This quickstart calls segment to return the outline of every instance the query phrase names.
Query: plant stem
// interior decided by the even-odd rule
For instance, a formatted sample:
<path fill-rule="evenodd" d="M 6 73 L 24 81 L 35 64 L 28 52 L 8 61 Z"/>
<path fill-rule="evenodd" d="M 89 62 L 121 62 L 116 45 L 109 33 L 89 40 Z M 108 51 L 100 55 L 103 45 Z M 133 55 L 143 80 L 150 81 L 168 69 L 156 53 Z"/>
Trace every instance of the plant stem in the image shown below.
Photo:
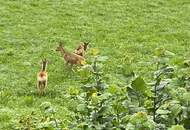
<path fill-rule="evenodd" d="M 156 103 L 157 93 L 157 87 L 159 84 L 159 76 L 156 77 L 156 82 L 154 86 L 154 102 L 153 115 L 153 121 L 156 122 L 156 114 L 157 108 L 156 107 L 157 101 Z M 158 61 L 156 68 L 156 70 L 159 70 L 159 66 L 160 64 Z"/>
<path fill-rule="evenodd" d="M 156 99 L 157 93 L 156 89 L 157 87 L 157 82 L 154 86 L 154 106 L 153 115 L 153 119 L 154 123 L 156 119 Z"/>
<path fill-rule="evenodd" d="M 96 59 L 94 60 L 93 69 L 95 76 L 96 87 L 98 88 L 99 87 L 101 83 L 100 79 L 100 75 L 97 69 L 97 60 Z"/>

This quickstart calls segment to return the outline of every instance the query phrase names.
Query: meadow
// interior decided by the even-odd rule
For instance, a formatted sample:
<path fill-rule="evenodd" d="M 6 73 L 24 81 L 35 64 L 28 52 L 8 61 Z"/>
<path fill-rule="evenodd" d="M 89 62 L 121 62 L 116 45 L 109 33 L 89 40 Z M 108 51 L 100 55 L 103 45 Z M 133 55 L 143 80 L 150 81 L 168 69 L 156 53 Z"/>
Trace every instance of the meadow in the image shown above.
<path fill-rule="evenodd" d="M 189 103 L 190 105 L 190 57 L 190 0 L 54 0 L 0 0 L 0 105 L 0 130 L 23 129 L 24 130 L 43 129 L 72 129 L 77 130 L 90 129 L 111 129 L 118 130 L 122 129 L 137 130 L 169 129 L 174 130 L 174 125 L 178 125 L 176 130 L 190 129 L 190 118 L 188 114 L 190 111 Z M 162 116 L 154 124 L 151 109 L 146 107 L 148 101 L 156 98 L 148 93 L 151 87 L 148 83 L 159 78 L 154 79 L 153 74 L 160 69 L 158 67 L 158 62 L 161 68 L 171 66 L 175 68 L 174 78 L 169 77 L 173 81 L 177 80 L 183 82 L 179 85 L 170 86 L 161 97 L 166 94 L 174 92 L 172 88 L 176 89 L 179 94 L 185 93 L 185 99 L 179 99 L 177 103 L 176 115 L 172 113 L 177 118 L 172 118 L 173 120 L 164 124 L 160 122 L 160 126 L 156 125 L 163 118 L 167 119 L 166 115 L 172 114 L 170 111 L 159 111 Z M 55 51 L 60 42 L 63 42 L 65 48 L 72 53 L 79 43 L 85 41 L 90 43 L 86 54 L 87 64 L 93 68 L 94 57 L 100 55 L 100 64 L 103 75 L 99 75 L 106 84 L 105 90 L 97 90 L 90 93 L 91 100 L 88 98 L 83 98 L 85 94 L 89 94 L 88 90 L 82 88 L 88 83 L 97 82 L 93 77 L 93 73 L 89 70 L 79 66 L 74 66 L 74 72 L 66 65 L 61 54 Z M 129 100 L 133 106 L 146 109 L 139 109 L 134 112 L 130 111 L 127 106 L 116 107 L 116 113 L 108 114 L 108 111 L 104 113 L 93 122 L 91 118 L 91 113 L 85 109 L 92 102 L 102 102 L 110 106 L 109 102 L 120 102 L 120 97 L 124 97 L 121 104 Z M 49 79 L 45 95 L 41 96 L 37 95 L 36 80 L 36 76 L 40 69 L 40 63 L 43 58 L 49 59 L 48 69 Z M 132 119 L 135 113 L 145 116 L 150 119 L 149 125 L 143 126 L 137 126 Z M 114 117 L 111 122 L 112 125 L 103 124 L 104 116 L 107 117 Z M 52 119 L 59 120 L 61 125 L 54 128 L 51 124 Z M 44 104 L 50 109 L 49 115 L 42 113 Z M 146 100 L 140 101 L 132 97 L 136 94 Z M 90 108 L 97 112 L 96 108 L 101 106 L 97 103 L 92 103 L 94 108 Z M 109 101 L 110 96 L 106 95 L 109 91 L 112 94 L 113 100 Z M 142 87 L 147 86 L 147 90 L 143 91 L 139 90 L 138 86 L 144 90 Z M 34 122 L 35 118 L 40 122 L 38 127 Z M 126 122 L 116 120 L 125 117 Z M 165 63 L 159 61 L 155 61 L 155 56 Z M 46 124 L 42 125 L 43 123 L 42 119 L 47 120 Z M 176 101 L 175 97 L 170 96 L 171 100 Z M 165 56 L 166 52 L 168 54 L 167 61 Z M 86 107 L 81 100 L 88 104 Z M 56 113 L 50 113 L 55 109 Z M 150 102 L 149 107 L 153 107 Z M 166 103 L 162 101 L 162 106 Z M 181 115 L 186 112 L 186 116 Z M 132 87 L 128 88 L 130 83 Z M 23 119 L 25 123 L 20 122 Z M 101 118 L 100 122 L 96 121 Z M 167 76 L 161 79 L 166 79 Z M 133 88 L 135 90 L 128 90 Z"/>

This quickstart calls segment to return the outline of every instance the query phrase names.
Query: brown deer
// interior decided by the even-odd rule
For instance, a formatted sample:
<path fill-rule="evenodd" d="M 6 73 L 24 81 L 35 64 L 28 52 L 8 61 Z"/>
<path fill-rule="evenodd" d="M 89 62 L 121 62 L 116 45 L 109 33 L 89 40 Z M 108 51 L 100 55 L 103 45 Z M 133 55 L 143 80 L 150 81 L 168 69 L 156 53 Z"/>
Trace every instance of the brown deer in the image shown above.
<path fill-rule="evenodd" d="M 83 65 L 84 61 L 85 63 L 85 58 L 81 56 L 74 53 L 72 53 L 65 51 L 64 47 L 63 47 L 61 43 L 57 48 L 56 51 L 60 51 L 63 56 L 65 61 L 66 61 L 66 63 L 71 65 L 72 67 L 75 63 L 75 65 Z"/>
<path fill-rule="evenodd" d="M 47 66 L 48 61 L 45 59 L 43 60 L 42 61 L 42 65 L 41 70 L 37 75 L 37 87 L 39 95 L 42 95 L 43 94 L 45 89 L 47 86 L 48 77 Z"/>
<path fill-rule="evenodd" d="M 81 43 L 78 47 L 74 52 L 74 53 L 83 57 L 85 56 L 85 53 L 89 44 L 90 43 L 83 42 L 85 43 Z"/>

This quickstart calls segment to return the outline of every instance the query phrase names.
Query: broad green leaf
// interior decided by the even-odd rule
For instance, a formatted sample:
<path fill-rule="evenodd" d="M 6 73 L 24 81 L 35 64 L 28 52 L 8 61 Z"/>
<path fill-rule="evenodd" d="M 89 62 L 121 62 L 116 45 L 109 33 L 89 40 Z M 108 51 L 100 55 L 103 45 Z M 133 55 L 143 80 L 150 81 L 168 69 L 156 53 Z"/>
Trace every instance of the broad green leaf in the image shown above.
<path fill-rule="evenodd" d="M 72 86 L 68 88 L 67 91 L 70 95 L 78 95 L 80 91 L 80 89 L 78 87 Z"/>
<path fill-rule="evenodd" d="M 145 108 L 149 109 L 153 108 L 153 101 L 151 100 L 146 100 L 144 104 Z"/>
<path fill-rule="evenodd" d="M 94 105 L 99 103 L 100 99 L 99 95 L 98 97 L 96 92 L 95 91 L 93 94 L 92 92 L 91 98 L 92 102 Z"/>
<path fill-rule="evenodd" d="M 110 93 L 106 93 L 102 94 L 101 96 L 99 96 L 101 100 L 105 100 L 109 98 L 111 95 Z"/>
<path fill-rule="evenodd" d="M 130 120 L 130 115 L 125 115 L 122 119 L 122 121 L 127 122 Z"/>
<path fill-rule="evenodd" d="M 140 112 L 133 114 L 130 119 L 130 123 L 135 124 L 133 125 L 141 124 L 141 126 L 144 122 L 148 121 L 147 113 L 143 112 Z"/>
<path fill-rule="evenodd" d="M 183 94 L 183 98 L 185 101 L 189 101 L 190 103 L 190 92 L 185 93 Z"/>
<path fill-rule="evenodd" d="M 135 130 L 135 125 L 131 124 L 133 123 L 128 123 L 126 126 L 126 130 Z"/>
<path fill-rule="evenodd" d="M 164 115 L 165 115 L 172 113 L 168 110 L 164 110 L 158 109 L 157 112 L 157 114 Z"/>
<path fill-rule="evenodd" d="M 128 110 L 128 108 L 124 105 L 121 103 L 117 101 L 114 101 L 112 104 L 113 109 L 114 108 L 116 114 L 119 114 L 123 112 L 126 113 Z"/>
<path fill-rule="evenodd" d="M 103 62 L 108 60 L 108 57 L 106 56 L 98 56 L 97 59 L 97 61 Z"/>
<path fill-rule="evenodd" d="M 31 96 L 26 96 L 24 99 L 24 103 L 28 106 L 32 105 L 34 102 L 34 98 Z"/>
<path fill-rule="evenodd" d="M 172 111 L 172 116 L 174 116 L 174 117 L 178 115 L 182 110 L 182 109 L 181 105 L 178 104 L 174 104 L 174 105 L 170 107 L 171 113 Z"/>
<path fill-rule="evenodd" d="M 174 53 L 170 51 L 166 50 L 165 53 L 166 56 L 175 56 L 175 53 Z"/>
<path fill-rule="evenodd" d="M 140 77 L 137 77 L 133 82 L 132 80 L 132 85 L 131 83 L 132 88 L 141 93 L 145 93 L 145 92 L 147 88 L 145 81 Z"/>
<path fill-rule="evenodd" d="M 175 56 L 175 53 L 174 53 L 170 51 L 165 49 L 165 48 L 162 47 L 160 48 L 155 49 L 154 55 L 155 54 L 157 57 L 170 56 L 168 57 Z"/>
<path fill-rule="evenodd" d="M 181 125 L 176 125 L 174 126 L 173 126 L 167 130 L 185 130 L 185 128 Z"/>
<path fill-rule="evenodd" d="M 93 48 L 94 49 L 90 49 L 89 51 L 91 55 L 96 56 L 101 52 L 97 49 Z"/>
<path fill-rule="evenodd" d="M 159 57 L 164 56 L 165 52 L 165 49 L 163 48 L 156 48 L 154 52 L 155 55 Z"/>
<path fill-rule="evenodd" d="M 169 66 L 166 66 L 162 68 L 154 73 L 155 77 L 158 77 L 164 74 L 167 75 L 165 74 L 170 74 L 174 72 L 174 68 Z"/>
<path fill-rule="evenodd" d="M 79 104 L 77 107 L 77 111 L 82 112 L 84 112 L 86 109 L 86 105 L 84 104 Z"/>
<path fill-rule="evenodd" d="M 121 92 L 121 88 L 115 85 L 111 85 L 110 87 L 109 85 L 108 91 L 109 93 L 114 94 L 120 94 Z"/>

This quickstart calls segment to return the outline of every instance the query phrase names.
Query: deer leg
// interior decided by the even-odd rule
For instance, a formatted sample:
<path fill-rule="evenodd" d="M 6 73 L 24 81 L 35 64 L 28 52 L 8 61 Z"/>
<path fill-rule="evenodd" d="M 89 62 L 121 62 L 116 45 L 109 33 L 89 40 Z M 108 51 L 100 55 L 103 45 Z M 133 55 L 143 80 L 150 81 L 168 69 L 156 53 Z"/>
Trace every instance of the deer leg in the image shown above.
<path fill-rule="evenodd" d="M 39 93 L 40 96 L 43 95 L 44 91 L 44 86 L 45 88 L 44 83 L 45 82 L 40 82 Z"/>
<path fill-rule="evenodd" d="M 74 64 L 71 64 L 71 71 L 74 72 L 75 72 L 74 67 L 73 68 Z"/>
<path fill-rule="evenodd" d="M 66 60 L 66 66 L 70 65 L 69 64 L 68 60 L 67 62 Z"/>
<path fill-rule="evenodd" d="M 39 80 L 37 83 L 37 89 L 39 96 L 40 94 L 41 82 Z"/>
<path fill-rule="evenodd" d="M 48 81 L 46 79 L 45 86 L 46 89 L 47 85 Z"/>
<path fill-rule="evenodd" d="M 47 81 L 44 81 L 43 86 L 43 93 L 45 93 L 45 89 L 47 86 Z"/>
<path fill-rule="evenodd" d="M 66 60 L 65 66 L 66 70 L 70 70 L 69 69 L 70 64 L 69 66 L 70 63 L 67 61 Z"/>

